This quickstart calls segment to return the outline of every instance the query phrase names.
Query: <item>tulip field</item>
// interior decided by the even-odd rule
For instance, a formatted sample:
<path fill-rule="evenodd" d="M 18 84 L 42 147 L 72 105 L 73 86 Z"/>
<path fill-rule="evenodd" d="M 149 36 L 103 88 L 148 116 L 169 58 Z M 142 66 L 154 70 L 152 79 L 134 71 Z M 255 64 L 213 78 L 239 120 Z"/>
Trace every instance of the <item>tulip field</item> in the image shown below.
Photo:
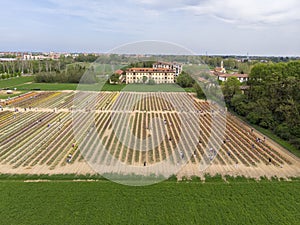
<path fill-rule="evenodd" d="M 199 175 L 196 168 L 203 159 L 212 165 L 207 169 L 208 173 L 230 175 L 243 175 L 252 177 L 269 176 L 281 176 L 286 177 L 299 175 L 299 159 L 269 140 L 224 110 L 220 110 L 213 104 L 207 101 L 198 100 L 190 94 L 183 93 L 107 92 L 99 92 L 90 104 L 90 94 L 82 95 L 81 100 L 87 104 L 86 110 L 95 112 L 92 127 L 86 126 L 87 120 L 86 112 L 82 112 L 82 127 L 86 127 L 85 133 L 92 129 L 98 131 L 93 133 L 111 155 L 123 163 L 136 166 L 153 165 L 171 157 L 175 163 L 180 159 L 180 155 L 176 153 L 176 148 L 182 139 L 186 144 L 181 146 L 181 154 L 188 158 L 189 162 L 180 174 L 181 176 Z M 0 121 L 0 173 L 40 173 L 44 174 L 63 173 L 93 173 L 82 154 L 80 146 L 89 145 L 91 150 L 98 144 L 92 136 L 87 140 L 74 136 L 72 118 L 72 113 L 75 109 L 73 103 L 76 91 L 49 92 L 30 92 L 17 97 L 1 102 Z M 136 148 L 125 145 L 116 137 L 115 132 L 121 132 L 127 121 L 130 126 L 129 142 Z M 143 140 L 154 139 L 153 133 L 163 135 L 162 130 L 166 132 L 160 144 L 156 146 L 151 141 L 147 146 L 147 151 L 138 151 Z M 85 155 L 93 162 L 108 163 L 103 161 L 107 157 L 100 157 L 92 152 Z M 217 126 L 226 125 L 224 135 L 220 134 L 218 130 L 211 129 L 212 123 L 217 114 L 219 118 L 214 121 Z M 188 121 L 182 121 L 181 116 L 190 112 L 186 104 L 192 104 L 194 110 Z M 215 143 L 221 143 L 217 153 L 214 148 L 213 153 L 205 151 L 209 146 L 208 142 Z M 190 132 L 187 136 L 181 133 L 183 125 L 188 127 Z M 149 123 L 153 118 L 157 118 L 165 123 Z M 212 161 L 209 154 L 215 153 L 215 157 Z M 198 143 L 193 147 L 192 143 L 196 141 Z"/>

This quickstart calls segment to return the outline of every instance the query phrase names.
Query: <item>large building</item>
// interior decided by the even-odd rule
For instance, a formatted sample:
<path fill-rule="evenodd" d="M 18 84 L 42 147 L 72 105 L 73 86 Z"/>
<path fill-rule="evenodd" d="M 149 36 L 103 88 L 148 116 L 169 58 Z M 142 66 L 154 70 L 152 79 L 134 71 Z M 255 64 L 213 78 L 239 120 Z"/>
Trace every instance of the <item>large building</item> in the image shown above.
<path fill-rule="evenodd" d="M 131 68 L 126 71 L 126 83 L 146 83 L 150 81 L 151 80 L 158 84 L 165 83 L 174 83 L 175 81 L 175 73 L 173 69 L 161 68 Z"/>
<path fill-rule="evenodd" d="M 162 68 L 174 70 L 175 76 L 178 76 L 182 71 L 182 65 L 177 63 L 162 62 L 158 62 L 153 64 L 153 68 L 156 69 Z"/>
<path fill-rule="evenodd" d="M 150 81 L 151 80 L 156 83 L 158 84 L 163 83 L 175 83 L 175 80 L 178 75 L 182 72 L 182 64 L 163 62 L 156 62 L 158 63 L 154 63 L 152 68 L 131 68 L 126 71 L 126 83 L 146 83 Z"/>

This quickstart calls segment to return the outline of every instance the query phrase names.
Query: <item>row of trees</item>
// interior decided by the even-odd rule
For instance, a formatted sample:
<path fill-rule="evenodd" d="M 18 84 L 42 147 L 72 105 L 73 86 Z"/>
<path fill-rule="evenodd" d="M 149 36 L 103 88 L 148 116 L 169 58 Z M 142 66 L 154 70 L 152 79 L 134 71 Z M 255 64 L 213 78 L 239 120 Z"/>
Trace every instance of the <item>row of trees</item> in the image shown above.
<path fill-rule="evenodd" d="M 5 74 L 3 73 L 10 74 L 14 74 L 18 73 L 25 74 L 34 74 L 42 72 L 47 72 L 60 71 L 66 68 L 66 65 L 69 63 L 62 60 L 42 60 L 44 61 L 36 60 L 37 61 L 31 60 L 28 61 L 24 60 L 16 60 L 14 61 L 8 61 L 0 62 L 0 74 Z"/>
<path fill-rule="evenodd" d="M 21 73 L 15 73 L 11 74 L 0 74 L 0 79 L 7 79 L 21 76 Z"/>
<path fill-rule="evenodd" d="M 300 61 L 293 61 L 295 62 L 271 64 L 257 64 L 252 69 L 248 83 L 248 89 L 244 95 L 241 93 L 239 81 L 234 78 L 228 79 L 223 85 L 223 91 L 226 103 L 238 114 L 247 118 L 249 122 L 256 124 L 264 128 L 269 129 L 282 138 L 288 141 L 299 149 L 300 149 L 300 68 Z"/>
<path fill-rule="evenodd" d="M 110 64 L 115 65 L 121 64 L 139 67 L 152 67 L 152 64 L 157 61 L 173 61 L 181 63 L 203 64 L 204 63 L 212 68 L 220 66 L 222 60 L 224 62 L 224 66 L 227 70 L 232 71 L 237 71 L 241 73 L 249 73 L 252 66 L 258 62 L 257 60 L 241 62 L 232 57 L 201 56 L 193 55 L 176 55 L 170 56 L 166 55 L 156 56 L 138 56 L 139 63 L 136 63 L 137 58 L 124 55 L 110 54 L 97 55 L 91 54 L 79 54 L 77 57 L 67 56 L 68 57 L 62 56 L 57 60 L 24 60 L 6 61 L 0 62 L 0 74 L 5 73 L 9 74 L 21 72 L 26 74 L 28 73 L 32 74 L 44 72 L 63 71 L 66 67 L 66 65 L 71 64 L 77 62 L 85 62 L 90 63 L 96 61 L 103 64 Z M 281 60 L 278 58 L 269 58 L 269 60 Z M 284 58 L 284 60 L 289 60 L 289 58 Z"/>
<path fill-rule="evenodd" d="M 73 64 L 75 65 L 70 65 L 63 71 L 43 72 L 36 74 L 35 78 L 35 82 L 42 83 L 80 83 L 78 82 L 85 83 L 95 83 L 96 81 L 96 75 L 95 75 L 93 67 L 89 68 L 91 70 L 88 72 L 88 76 L 85 76 L 83 81 L 82 77 L 86 71 L 86 67 L 78 64 Z"/>
<path fill-rule="evenodd" d="M 89 54 L 85 55 L 83 54 L 79 54 L 79 56 L 78 56 L 73 60 L 76 62 L 87 62 L 91 63 L 97 60 L 98 56 L 96 56 L 93 54 Z"/>

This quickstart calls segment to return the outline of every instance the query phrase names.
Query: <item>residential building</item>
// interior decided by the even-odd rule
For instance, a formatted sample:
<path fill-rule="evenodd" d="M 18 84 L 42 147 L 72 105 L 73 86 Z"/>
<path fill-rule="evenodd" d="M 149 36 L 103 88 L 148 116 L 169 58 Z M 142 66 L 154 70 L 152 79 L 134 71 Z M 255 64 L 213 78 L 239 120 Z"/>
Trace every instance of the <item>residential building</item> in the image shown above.
<path fill-rule="evenodd" d="M 158 84 L 163 83 L 174 83 L 175 81 L 175 72 L 173 69 L 165 68 L 131 68 L 127 70 L 126 71 L 126 84 L 131 83 L 146 83 L 150 81 L 148 80 L 153 80 L 154 82 Z"/>
<path fill-rule="evenodd" d="M 241 74 L 235 73 L 233 74 L 218 74 L 218 80 L 222 81 L 226 81 L 229 77 L 236 77 L 240 82 L 244 82 L 248 81 L 249 75 L 247 74 Z"/>
<path fill-rule="evenodd" d="M 174 70 L 175 77 L 176 76 L 178 76 L 182 71 L 182 65 L 177 63 L 163 62 L 156 62 L 158 63 L 154 63 L 153 66 L 154 69 L 158 69 L 161 68 Z"/>

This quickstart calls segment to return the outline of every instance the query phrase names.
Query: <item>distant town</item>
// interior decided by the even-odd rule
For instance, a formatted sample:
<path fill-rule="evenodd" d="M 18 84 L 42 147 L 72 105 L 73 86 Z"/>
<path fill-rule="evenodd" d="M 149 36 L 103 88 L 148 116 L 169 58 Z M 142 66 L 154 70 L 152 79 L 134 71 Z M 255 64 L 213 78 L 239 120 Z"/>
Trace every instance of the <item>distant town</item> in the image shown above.
<path fill-rule="evenodd" d="M 111 84 L 122 83 L 176 83 L 177 77 L 181 74 L 184 65 L 199 64 L 207 64 L 210 74 L 216 76 L 220 82 L 224 82 L 231 77 L 236 77 L 240 83 L 244 83 L 248 81 L 249 76 L 251 69 L 255 64 L 260 63 L 266 64 L 270 63 L 287 62 L 300 59 L 300 57 L 256 56 L 249 56 L 247 53 L 245 56 L 229 55 L 190 55 L 184 56 L 178 55 L 174 56 L 162 55 L 158 56 L 145 54 L 124 54 L 102 53 L 91 53 L 49 52 L 3 52 L 0 52 L 0 79 L 6 79 L 23 75 L 36 75 L 36 81 L 42 82 L 48 79 L 48 73 L 53 73 L 58 73 L 56 77 L 62 77 L 59 73 L 65 70 L 67 65 L 76 65 L 76 63 L 92 63 L 100 59 L 101 63 L 108 64 L 118 61 L 120 65 L 115 69 L 115 73 L 111 80 Z M 81 68 L 75 68 L 76 71 L 69 72 L 69 81 L 74 82 L 78 82 L 78 78 L 74 80 L 75 73 L 81 75 L 88 64 L 82 64 Z M 148 66 L 134 65 L 136 61 L 150 62 Z M 62 82 L 58 79 L 51 78 L 53 81 Z M 247 87 L 243 85 L 242 88 Z M 47 74 L 42 74 L 44 72 Z"/>
<path fill-rule="evenodd" d="M 88 53 L 80 52 L 76 53 L 66 52 L 51 52 L 53 51 L 47 52 L 18 52 L 10 51 L 6 52 L 0 52 L 0 61 L 4 61 L 27 60 L 57 60 L 63 57 L 68 57 L 75 58 L 81 56 L 89 56 L 87 55 L 98 57 L 96 56 L 110 55 L 113 53 Z M 300 56 L 263 56 L 247 55 L 249 54 L 243 55 L 214 55 L 202 54 L 204 55 L 199 54 L 199 56 L 216 57 L 221 57 L 225 59 L 228 58 L 233 58 L 240 62 L 255 60 L 262 62 L 266 62 L 275 60 L 276 61 L 281 61 L 296 60 L 300 59 Z M 150 55 L 145 54 L 125 54 L 125 56 L 132 57 L 146 57 Z"/>

